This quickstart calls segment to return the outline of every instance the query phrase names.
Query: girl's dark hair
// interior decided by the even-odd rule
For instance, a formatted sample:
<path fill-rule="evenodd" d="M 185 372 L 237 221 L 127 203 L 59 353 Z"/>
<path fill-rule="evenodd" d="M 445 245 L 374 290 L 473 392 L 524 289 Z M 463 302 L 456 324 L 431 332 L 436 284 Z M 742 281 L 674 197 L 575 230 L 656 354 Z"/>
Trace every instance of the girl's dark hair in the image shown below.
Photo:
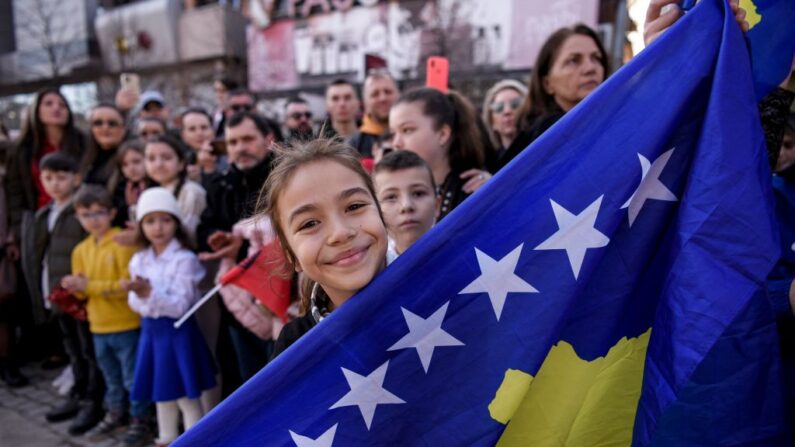
<path fill-rule="evenodd" d="M 78 191 L 75 197 L 74 202 L 75 208 L 89 208 L 93 205 L 96 204 L 108 210 L 115 209 L 112 196 L 106 189 L 98 185 L 84 184 Z"/>
<path fill-rule="evenodd" d="M 163 133 L 169 132 L 168 131 L 168 126 L 166 122 L 166 121 L 161 118 L 152 116 L 150 116 L 146 117 L 138 118 L 138 124 L 142 123 L 149 122 L 158 124 L 163 129 Z"/>
<path fill-rule="evenodd" d="M 183 143 L 177 139 L 168 135 L 160 135 L 146 142 L 146 146 L 156 143 L 164 144 L 170 147 L 175 153 L 179 161 L 183 162 L 183 168 L 178 175 L 178 181 L 174 191 L 174 196 L 178 198 L 182 188 L 187 180 L 187 167 L 190 163 L 187 157 L 188 153 L 193 152 Z M 149 179 L 149 186 L 155 186 L 156 184 L 153 180 Z"/>
<path fill-rule="evenodd" d="M 125 155 L 129 152 L 135 152 L 143 156 L 145 155 L 144 149 L 145 147 L 145 141 L 141 139 L 135 139 L 124 141 L 120 146 L 117 152 L 117 158 L 118 174 L 120 178 L 124 176 L 121 171 Z"/>
<path fill-rule="evenodd" d="M 433 193 L 437 195 L 437 187 L 430 167 L 420 156 L 413 152 L 409 151 L 393 151 L 384 156 L 374 167 L 373 175 L 383 172 L 388 172 L 392 173 L 408 169 L 415 168 L 424 169 L 428 173 Z"/>
<path fill-rule="evenodd" d="M 74 125 L 74 117 L 68 102 L 57 88 L 45 88 L 37 93 L 28 109 L 27 118 L 23 121 L 17 143 L 18 152 L 26 163 L 39 157 L 46 140 L 45 127 L 39 119 L 39 111 L 43 98 L 50 94 L 55 94 L 63 100 L 68 113 L 67 123 L 64 127 L 64 133 L 60 149 L 75 157 L 80 157 L 84 149 L 84 137 Z"/>
<path fill-rule="evenodd" d="M 40 171 L 65 172 L 73 174 L 77 174 L 79 171 L 79 167 L 77 162 L 73 157 L 66 153 L 58 151 L 58 152 L 51 153 L 42 158 L 39 164 Z"/>
<path fill-rule="evenodd" d="M 183 247 L 193 251 L 195 248 L 193 243 L 189 237 L 180 220 L 176 216 L 169 214 L 169 216 L 176 222 L 176 229 L 174 237 L 178 240 Z M 136 245 L 145 248 L 149 247 L 151 243 L 145 236 L 142 228 L 143 224 L 143 219 L 136 225 Z"/>
<path fill-rule="evenodd" d="M 84 179 L 87 177 L 101 150 L 102 150 L 92 132 L 89 132 L 88 143 L 80 164 L 80 172 Z M 99 174 L 99 178 L 108 179 L 106 185 L 109 191 L 114 191 L 120 179 L 116 167 L 119 162 L 115 159 L 105 165 Z M 124 113 L 114 105 L 110 103 L 102 102 L 93 107 L 89 113 L 89 117 L 95 111 L 99 109 L 110 109 L 114 111 L 118 114 L 121 126 L 125 126 L 124 117 Z M 126 130 L 125 134 L 122 138 L 122 142 L 126 136 Z M 109 150 L 115 151 L 117 147 Z"/>
<path fill-rule="evenodd" d="M 435 131 L 447 124 L 451 130 L 451 137 L 448 152 L 448 159 L 451 169 L 455 172 L 462 172 L 473 168 L 480 169 L 484 166 L 487 149 L 484 144 L 488 137 L 481 134 L 481 127 L 478 122 L 478 116 L 473 105 L 463 95 L 451 90 L 447 95 L 435 89 L 426 87 L 419 87 L 408 91 L 402 94 L 396 103 L 422 103 L 422 113 L 433 120 Z"/>
<path fill-rule="evenodd" d="M 360 156 L 354 148 L 340 139 L 327 139 L 321 138 L 306 142 L 295 141 L 289 146 L 275 145 L 273 150 L 276 154 L 272 169 L 260 193 L 257 207 L 258 213 L 267 215 L 278 238 L 289 266 L 294 272 L 296 265 L 296 257 L 287 241 L 284 230 L 279 219 L 279 199 L 297 171 L 302 167 L 315 162 L 326 161 L 337 163 L 349 169 L 361 178 L 372 198 L 383 223 L 383 217 L 377 199 L 372 179 L 362 166 Z M 310 307 L 310 295 L 315 282 L 304 277 L 300 286 L 301 309 L 305 313 Z M 318 299 L 321 305 L 329 306 L 328 296 L 324 292 L 318 294 Z M 281 272 L 283 277 L 291 278 L 292 272 Z"/>
<path fill-rule="evenodd" d="M 209 113 L 205 109 L 198 107 L 191 107 L 186 109 L 180 114 L 180 118 L 182 119 L 189 114 L 197 114 L 205 116 L 208 120 L 212 127 L 213 119 Z"/>
<path fill-rule="evenodd" d="M 535 61 L 529 82 L 529 94 L 519 111 L 517 123 L 520 129 L 528 126 L 537 118 L 548 113 L 558 107 L 553 96 L 546 92 L 543 81 L 549 74 L 560 52 L 561 48 L 568 38 L 574 35 L 583 35 L 593 40 L 602 56 L 600 60 L 606 78 L 609 73 L 609 65 L 605 49 L 595 31 L 584 24 L 577 24 L 573 26 L 561 28 L 552 34 L 544 43 Z"/>

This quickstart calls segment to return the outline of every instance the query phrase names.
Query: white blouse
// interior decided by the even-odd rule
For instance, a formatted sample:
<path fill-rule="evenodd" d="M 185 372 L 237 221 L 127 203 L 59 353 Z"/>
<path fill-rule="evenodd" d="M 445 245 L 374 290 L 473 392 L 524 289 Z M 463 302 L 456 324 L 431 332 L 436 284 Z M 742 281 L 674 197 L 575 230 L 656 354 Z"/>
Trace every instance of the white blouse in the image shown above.
<path fill-rule="evenodd" d="M 128 303 L 132 310 L 144 317 L 157 318 L 161 317 L 180 318 L 199 298 L 198 284 L 205 275 L 205 270 L 194 253 L 182 247 L 177 240 L 173 239 L 162 253 L 158 256 L 151 247 L 138 252 L 132 257 L 129 266 L 130 278 L 140 277 L 148 279 L 152 288 L 149 298 L 141 298 L 134 292 L 129 292 Z"/>

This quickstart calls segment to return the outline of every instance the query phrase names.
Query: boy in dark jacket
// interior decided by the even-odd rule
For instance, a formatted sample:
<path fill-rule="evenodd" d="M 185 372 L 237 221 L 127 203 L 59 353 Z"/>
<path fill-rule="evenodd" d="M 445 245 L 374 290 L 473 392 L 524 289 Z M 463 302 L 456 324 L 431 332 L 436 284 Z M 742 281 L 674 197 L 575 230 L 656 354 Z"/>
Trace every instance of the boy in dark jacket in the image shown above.
<path fill-rule="evenodd" d="M 31 297 L 34 316 L 38 324 L 52 318 L 57 321 L 70 362 L 74 378 L 74 384 L 65 402 L 45 415 L 48 421 L 57 422 L 78 416 L 68 429 L 71 434 L 82 434 L 97 424 L 102 417 L 103 380 L 95 359 L 91 335 L 86 321 L 80 321 L 65 313 L 49 302 L 48 297 L 63 277 L 71 274 L 71 254 L 74 247 L 85 238 L 86 234 L 77 219 L 72 201 L 75 193 L 81 182 L 77 161 L 62 151 L 45 156 L 40 163 L 41 180 L 45 190 L 53 200 L 36 213 L 32 228 L 23 228 L 23 266 Z"/>

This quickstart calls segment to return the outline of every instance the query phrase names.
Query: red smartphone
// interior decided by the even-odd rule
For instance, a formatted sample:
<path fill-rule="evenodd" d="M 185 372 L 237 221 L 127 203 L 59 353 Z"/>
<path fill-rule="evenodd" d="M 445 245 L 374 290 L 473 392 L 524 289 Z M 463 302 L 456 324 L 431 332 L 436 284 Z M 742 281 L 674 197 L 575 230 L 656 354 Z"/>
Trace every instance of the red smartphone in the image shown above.
<path fill-rule="evenodd" d="M 428 58 L 427 62 L 426 79 L 426 87 L 434 88 L 446 94 L 448 93 L 449 67 L 449 63 L 448 59 L 444 57 L 433 56 Z"/>

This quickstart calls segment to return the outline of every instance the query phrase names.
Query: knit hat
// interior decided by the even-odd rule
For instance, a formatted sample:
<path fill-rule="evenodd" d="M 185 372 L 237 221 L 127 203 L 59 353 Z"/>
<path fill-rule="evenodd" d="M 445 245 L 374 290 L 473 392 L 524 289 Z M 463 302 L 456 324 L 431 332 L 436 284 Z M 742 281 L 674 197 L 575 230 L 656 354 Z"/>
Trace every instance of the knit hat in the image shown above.
<path fill-rule="evenodd" d="M 176 199 L 172 193 L 166 189 L 161 187 L 154 187 L 145 190 L 141 195 L 137 203 L 136 220 L 138 223 L 148 214 L 154 212 L 162 212 L 169 213 L 181 221 L 181 213 L 177 203 Z"/>

